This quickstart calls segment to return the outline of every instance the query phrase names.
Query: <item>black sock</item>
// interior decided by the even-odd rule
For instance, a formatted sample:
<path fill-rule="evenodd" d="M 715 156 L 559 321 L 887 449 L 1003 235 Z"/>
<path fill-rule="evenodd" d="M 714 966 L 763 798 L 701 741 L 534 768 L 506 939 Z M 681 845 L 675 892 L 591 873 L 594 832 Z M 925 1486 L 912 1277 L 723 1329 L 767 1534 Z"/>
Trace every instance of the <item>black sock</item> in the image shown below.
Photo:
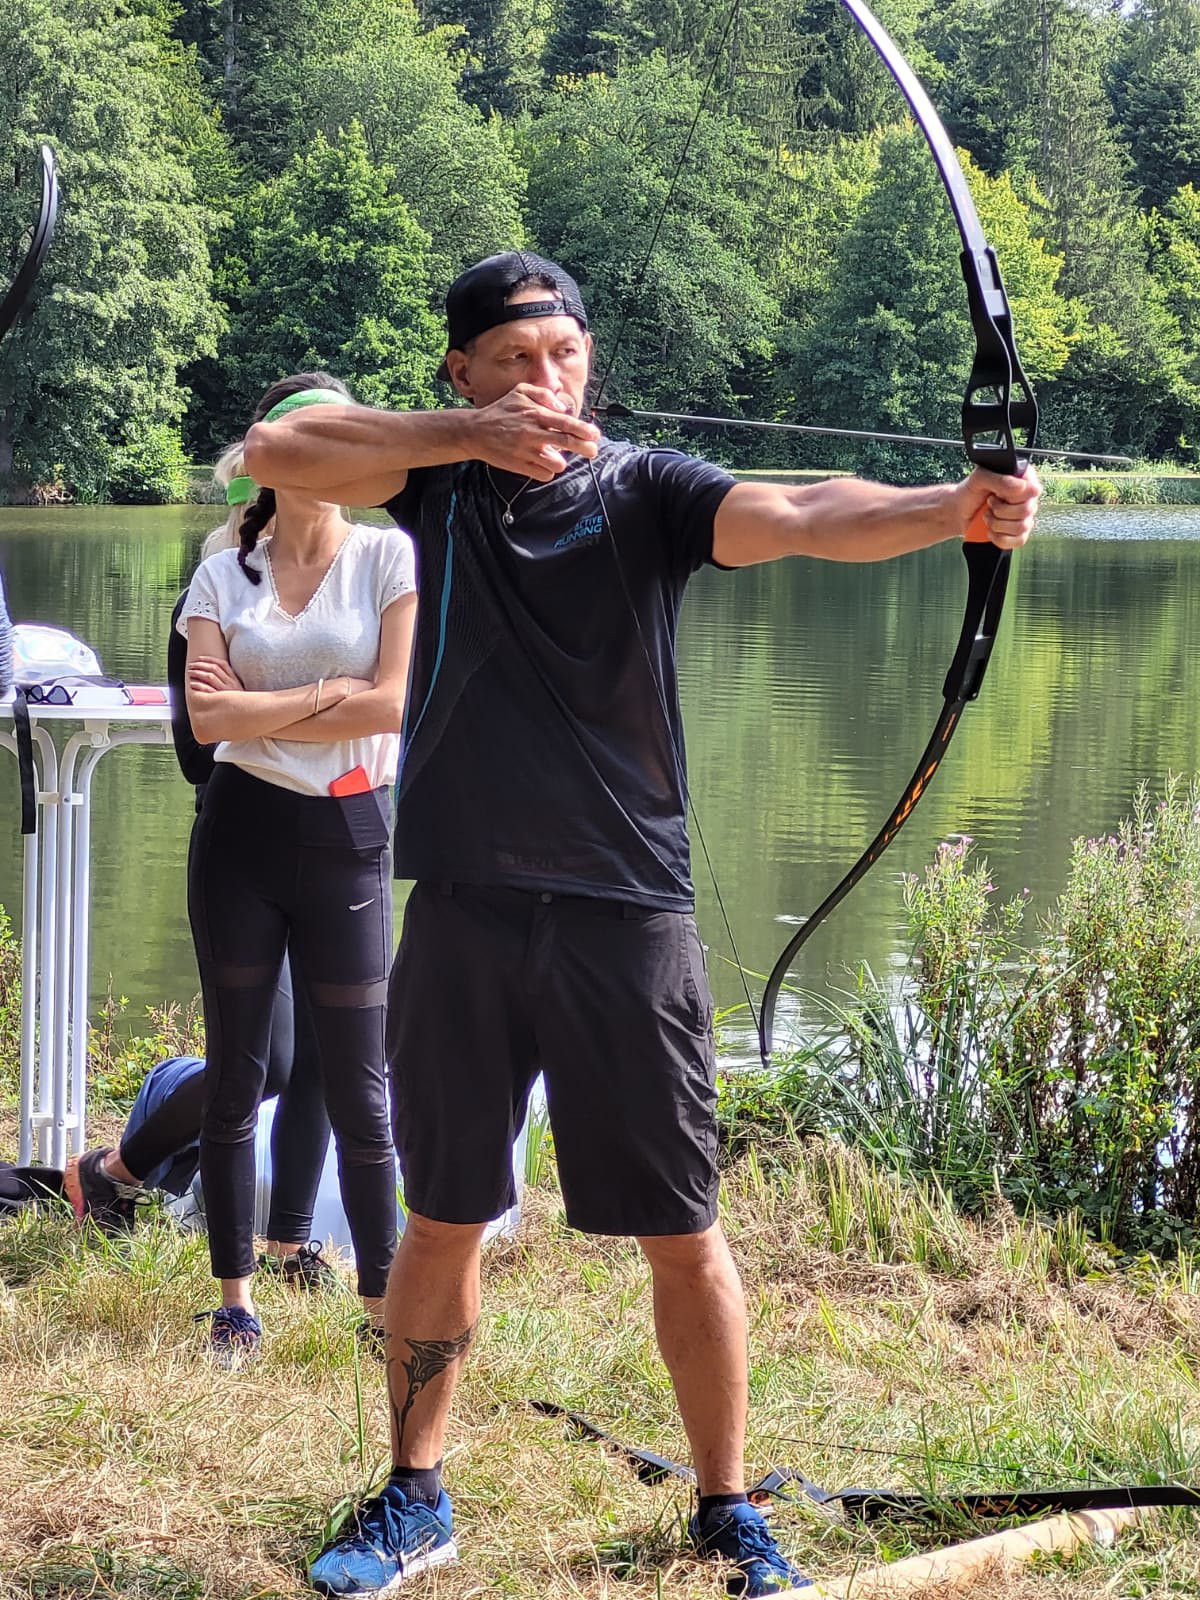
<path fill-rule="evenodd" d="M 728 1493 L 699 1497 L 698 1521 L 703 1528 L 715 1512 L 727 1510 L 735 1506 L 749 1503 L 746 1493 Z"/>
<path fill-rule="evenodd" d="M 441 1489 L 441 1475 L 442 1461 L 431 1468 L 394 1466 L 389 1476 L 389 1484 L 399 1489 L 410 1503 L 420 1503 L 432 1509 L 436 1505 Z"/>

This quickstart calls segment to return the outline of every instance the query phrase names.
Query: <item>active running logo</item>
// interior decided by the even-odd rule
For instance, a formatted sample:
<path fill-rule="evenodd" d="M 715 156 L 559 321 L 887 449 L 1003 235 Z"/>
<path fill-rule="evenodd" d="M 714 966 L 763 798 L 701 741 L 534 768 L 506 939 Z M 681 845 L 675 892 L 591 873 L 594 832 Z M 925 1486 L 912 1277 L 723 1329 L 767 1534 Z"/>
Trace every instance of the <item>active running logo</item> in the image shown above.
<path fill-rule="evenodd" d="M 369 899 L 358 904 L 351 905 L 347 908 L 352 912 L 357 912 L 369 906 L 374 903 L 373 899 Z"/>
<path fill-rule="evenodd" d="M 554 549 L 564 549 L 577 546 L 593 544 L 599 541 L 604 531 L 604 518 L 602 513 L 596 513 L 583 518 L 567 533 L 562 536 L 555 542 Z"/>

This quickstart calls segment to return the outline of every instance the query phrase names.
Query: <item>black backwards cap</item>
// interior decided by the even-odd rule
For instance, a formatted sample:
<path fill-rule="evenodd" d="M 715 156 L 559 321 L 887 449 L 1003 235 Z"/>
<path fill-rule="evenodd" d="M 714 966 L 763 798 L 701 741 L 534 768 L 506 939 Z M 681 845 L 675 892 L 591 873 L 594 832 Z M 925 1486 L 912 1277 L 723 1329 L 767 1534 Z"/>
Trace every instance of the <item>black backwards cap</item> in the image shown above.
<path fill-rule="evenodd" d="M 561 315 L 571 315 L 586 332 L 588 321 L 577 284 L 565 270 L 552 261 L 530 252 L 512 251 L 491 256 L 463 272 L 450 287 L 446 299 L 448 350 L 463 350 L 472 339 L 494 327 L 516 320 Z M 529 278 L 551 280 L 560 298 L 549 298 L 511 305 L 505 303 L 514 289 Z M 444 380 L 450 375 L 444 359 L 436 375 Z"/>

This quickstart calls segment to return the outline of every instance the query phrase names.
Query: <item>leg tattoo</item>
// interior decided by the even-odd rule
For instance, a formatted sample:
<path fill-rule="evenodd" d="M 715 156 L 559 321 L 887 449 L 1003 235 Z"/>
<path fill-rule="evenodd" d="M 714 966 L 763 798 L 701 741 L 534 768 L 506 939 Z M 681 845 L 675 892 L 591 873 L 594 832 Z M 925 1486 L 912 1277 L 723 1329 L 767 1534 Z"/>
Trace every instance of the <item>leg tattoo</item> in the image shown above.
<path fill-rule="evenodd" d="M 396 1455 L 398 1464 L 402 1463 L 402 1446 L 405 1427 L 412 1407 L 418 1395 L 456 1360 L 464 1355 L 475 1335 L 477 1322 L 456 1338 L 427 1340 L 403 1339 L 412 1353 L 410 1360 L 390 1355 L 387 1361 L 389 1397 L 396 1434 Z M 397 1406 L 391 1370 L 394 1364 L 400 1365 L 407 1376 L 408 1384 L 406 1397 L 402 1409 Z"/>

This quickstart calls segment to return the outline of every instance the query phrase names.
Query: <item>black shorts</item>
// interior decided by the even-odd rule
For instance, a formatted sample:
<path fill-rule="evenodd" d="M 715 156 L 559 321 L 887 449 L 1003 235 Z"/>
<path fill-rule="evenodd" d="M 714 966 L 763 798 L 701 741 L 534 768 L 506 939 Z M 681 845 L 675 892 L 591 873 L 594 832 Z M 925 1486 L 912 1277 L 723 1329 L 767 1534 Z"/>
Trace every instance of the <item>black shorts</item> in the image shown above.
<path fill-rule="evenodd" d="M 515 1202 L 511 1154 L 537 1073 L 544 1077 L 567 1221 L 576 1229 L 599 1234 L 660 1235 L 702 1232 L 716 1219 L 718 1181 L 712 1005 L 697 928 L 692 916 L 613 901 L 495 888 L 417 883 L 409 899 L 389 990 L 387 1051 L 392 1080 L 393 1125 L 407 1206 L 431 1220 L 472 1225 L 498 1217 Z"/>

